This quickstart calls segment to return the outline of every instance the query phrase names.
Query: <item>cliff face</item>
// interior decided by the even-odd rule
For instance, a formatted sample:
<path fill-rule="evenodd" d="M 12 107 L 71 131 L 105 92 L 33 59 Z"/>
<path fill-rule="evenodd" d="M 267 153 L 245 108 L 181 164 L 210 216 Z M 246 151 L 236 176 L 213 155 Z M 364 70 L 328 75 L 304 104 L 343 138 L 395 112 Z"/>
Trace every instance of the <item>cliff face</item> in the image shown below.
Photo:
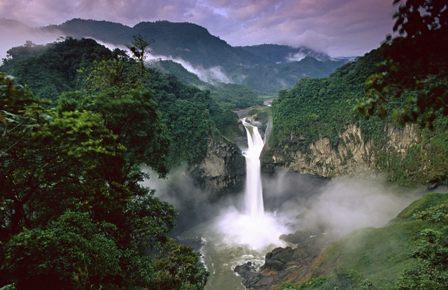
<path fill-rule="evenodd" d="M 202 189 L 210 193 L 211 199 L 217 198 L 226 193 L 238 193 L 243 187 L 245 175 L 245 161 L 240 150 L 235 144 L 228 141 L 223 138 L 209 140 L 207 154 L 204 160 L 198 165 L 190 169 L 191 174 L 201 189 Z"/>
<path fill-rule="evenodd" d="M 341 132 L 338 137 L 338 143 L 336 146 L 332 145 L 329 138 L 324 137 L 310 143 L 306 151 L 285 152 L 280 152 L 273 150 L 271 155 L 265 156 L 265 161 L 270 165 L 285 167 L 294 171 L 327 177 L 331 177 L 343 175 L 352 175 L 371 172 L 379 169 L 378 156 L 385 153 L 405 155 L 411 145 L 419 143 L 419 137 L 415 126 L 408 125 L 402 129 L 390 127 L 384 129 L 384 135 L 386 142 L 372 140 L 368 140 L 358 126 L 352 124 L 346 127 L 345 131 Z"/>

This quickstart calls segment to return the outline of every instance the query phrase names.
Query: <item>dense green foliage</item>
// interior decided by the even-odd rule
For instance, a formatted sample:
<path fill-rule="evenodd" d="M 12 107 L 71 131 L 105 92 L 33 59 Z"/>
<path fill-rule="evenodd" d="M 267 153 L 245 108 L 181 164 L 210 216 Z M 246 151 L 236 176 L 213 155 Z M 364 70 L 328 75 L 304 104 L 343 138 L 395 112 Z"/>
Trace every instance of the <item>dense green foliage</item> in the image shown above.
<path fill-rule="evenodd" d="M 28 85 L 33 91 L 35 95 L 44 98 L 55 99 L 61 92 L 73 90 L 78 87 L 77 70 L 91 65 L 94 61 L 111 57 L 112 52 L 103 46 L 98 45 L 94 40 L 90 39 L 77 40 L 73 39 L 68 39 L 62 42 L 53 43 L 46 46 L 35 45 L 28 43 L 24 46 L 16 47 L 9 50 L 7 57 L 0 70 L 16 77 L 19 81 Z"/>
<path fill-rule="evenodd" d="M 321 61 L 311 57 L 306 57 L 298 61 L 285 61 L 281 63 L 276 63 L 260 65 L 254 65 L 250 70 L 245 68 L 238 68 L 232 73 L 235 75 L 248 75 L 242 82 L 242 84 L 252 89 L 259 94 L 271 95 L 275 95 L 279 90 L 288 89 L 294 85 L 298 80 L 309 77 L 319 78 L 329 76 L 327 75 L 346 63 L 345 60 L 330 61 Z"/>
<path fill-rule="evenodd" d="M 162 74 L 156 70 L 136 68 L 134 61 L 125 55 L 123 51 L 116 50 L 112 52 L 92 40 L 78 40 L 70 39 L 45 46 L 24 46 L 11 49 L 9 58 L 0 69 L 17 77 L 19 81 L 28 85 L 31 89 L 39 92 L 37 96 L 45 98 L 58 98 L 59 107 L 64 110 L 87 109 L 100 113 L 114 133 L 123 137 L 122 143 L 128 148 L 127 156 L 147 163 L 162 172 L 181 163 L 196 164 L 205 157 L 208 140 L 220 132 L 229 136 L 236 126 L 237 118 L 230 110 L 231 106 L 225 106 L 208 92 L 182 84 L 174 76 Z M 159 117 L 163 122 L 158 128 L 153 121 Z M 51 62 L 48 58 L 65 61 Z M 160 136 L 159 141 L 153 136 Z M 131 131 L 139 133 L 130 135 Z"/>
<path fill-rule="evenodd" d="M 284 285 L 283 290 L 306 289 L 365 289 L 445 289 L 448 282 L 447 271 L 448 246 L 447 241 L 448 233 L 446 225 L 448 214 L 448 195 L 444 194 L 429 193 L 409 206 L 399 214 L 397 218 L 382 228 L 361 230 L 353 233 L 328 247 L 321 255 L 313 271 L 313 277 L 300 285 Z"/>
<path fill-rule="evenodd" d="M 190 72 L 186 69 L 180 64 L 173 61 L 167 60 L 160 60 L 158 61 L 150 61 L 150 67 L 160 71 L 166 74 L 171 74 L 177 78 L 181 82 L 184 84 L 201 88 L 206 88 L 208 84 L 200 80 L 198 76 Z"/>
<path fill-rule="evenodd" d="M 361 130 L 365 141 L 372 141 L 374 153 L 376 157 L 374 167 L 387 174 L 389 180 L 398 182 L 405 185 L 414 184 L 424 184 L 445 181 L 448 175 L 446 164 L 448 160 L 447 118 L 442 116 L 437 120 L 431 122 L 432 130 L 424 129 L 416 131 L 420 139 L 418 144 L 413 144 L 406 154 L 402 154 L 388 148 L 387 128 L 400 125 L 394 122 L 396 116 L 388 113 L 383 116 L 373 116 L 367 120 L 357 110 L 358 103 L 367 96 L 365 84 L 371 82 L 371 77 L 380 74 L 385 53 L 391 48 L 385 45 L 380 48 L 372 51 L 354 62 L 350 63 L 339 69 L 328 78 L 320 79 L 303 79 L 291 90 L 281 92 L 278 98 L 274 100 L 272 108 L 274 127 L 270 147 L 273 151 L 289 158 L 298 151 L 308 152 L 310 143 L 324 137 L 330 138 L 334 150 L 341 141 L 339 135 L 351 124 L 357 125 Z M 391 112 L 394 107 L 403 105 L 406 101 L 405 96 L 395 102 L 384 103 L 385 112 Z M 441 79 L 436 78 L 424 84 L 421 90 L 432 90 L 432 85 L 447 84 Z M 413 57 L 413 62 L 419 65 L 406 77 L 412 78 L 415 72 L 425 66 Z"/>
<path fill-rule="evenodd" d="M 401 124 L 412 122 L 417 123 L 422 127 L 433 128 L 433 123 L 436 118 L 448 115 L 448 56 L 446 52 L 448 48 L 448 4 L 441 0 L 418 0 L 412 1 L 398 0 L 394 2 L 398 7 L 394 29 L 400 35 L 394 38 L 389 37 L 384 47 L 385 59 L 381 66 L 381 70 L 370 77 L 367 83 L 367 95 L 364 101 L 359 106 L 359 110 L 367 116 L 376 115 L 383 117 L 392 115 L 395 121 Z"/>
<path fill-rule="evenodd" d="M 45 77 L 34 83 L 33 73 L 26 74 L 26 67 L 32 63 L 38 64 L 43 54 L 59 56 L 63 48 L 75 55 L 84 49 L 82 44 L 89 44 L 90 49 L 102 51 L 102 46 L 90 45 L 90 41 L 70 39 L 45 48 L 25 47 L 24 51 L 37 51 L 26 56 L 18 53 L 18 59 L 7 60 L 7 70 L 22 72 L 20 80 L 28 80 L 44 93 L 52 84 L 52 74 L 59 81 L 58 75 L 68 81 L 76 79 L 79 84 L 55 89 L 57 93 L 78 87 L 77 91 L 64 92 L 58 99 L 57 106 L 34 96 L 28 88 L 18 85 L 12 77 L 0 74 L 0 203 L 0 285 L 14 284 L 18 289 L 106 288 L 111 289 L 203 289 L 208 274 L 200 264 L 196 253 L 167 236 L 173 226 L 175 213 L 171 206 L 159 200 L 139 184 L 144 176 L 138 167 L 142 161 L 161 173 L 166 172 L 169 136 L 173 132 L 168 132 L 157 107 L 162 100 L 156 100 L 148 84 L 150 80 L 137 64 L 120 53 L 104 53 L 110 57 L 106 60 L 101 57 L 91 60 L 90 64 L 79 63 L 69 57 L 67 67 L 77 71 L 82 68 L 83 72 L 78 75 L 59 75 L 66 67 L 40 66 Z M 208 112 L 207 104 L 201 104 L 200 113 Z M 183 116 L 198 116 L 188 110 Z M 191 128 L 187 131 L 177 135 L 190 134 Z"/>
<path fill-rule="evenodd" d="M 130 149 L 126 154 L 128 159 L 135 163 L 145 163 L 161 173 L 166 173 L 166 161 L 169 143 L 164 131 L 164 127 L 160 122 L 160 117 L 150 91 L 144 87 L 142 75 L 139 67 L 134 63 L 121 59 L 111 59 L 98 62 L 86 73 L 83 90 L 65 93 L 58 98 L 58 109 L 62 111 L 90 110 L 100 113 L 104 120 L 106 125 L 112 132 L 120 137 L 121 143 Z"/>
<path fill-rule="evenodd" d="M 208 91 L 202 91 L 196 88 L 184 85 L 171 75 L 164 75 L 151 72 L 145 84 L 154 92 L 154 99 L 161 114 L 163 122 L 168 129 L 167 131 L 170 142 L 169 159 L 169 166 L 172 167 L 178 165 L 182 162 L 186 162 L 189 164 L 196 164 L 202 160 L 205 156 L 209 139 L 220 130 L 228 126 L 228 122 L 233 122 L 235 118 L 229 119 L 225 119 L 224 123 L 220 123 L 220 118 L 225 118 L 225 113 L 211 97 Z"/>
<path fill-rule="evenodd" d="M 240 109 L 262 104 L 262 99 L 255 93 L 253 91 L 242 85 L 232 84 L 218 84 L 210 88 L 212 97 L 214 97 L 219 104 L 226 108 L 233 109 Z"/>
<path fill-rule="evenodd" d="M 263 102 L 258 95 L 250 89 L 245 86 L 236 84 L 216 82 L 217 83 L 209 83 L 202 81 L 194 74 L 188 71 L 181 65 L 172 61 L 159 61 L 151 63 L 151 66 L 162 71 L 163 72 L 172 74 L 183 83 L 188 85 L 192 85 L 198 88 L 208 90 L 211 92 L 211 96 L 215 99 L 218 104 L 225 108 L 231 109 L 235 109 L 248 107 L 261 104 Z"/>
<path fill-rule="evenodd" d="M 327 137 L 331 139 L 333 144 L 337 144 L 338 135 L 349 123 L 356 123 L 373 132 L 377 127 L 374 121 L 365 121 L 358 117 L 354 108 L 358 101 L 364 94 L 364 82 L 376 69 L 376 64 L 383 59 L 381 50 L 375 50 L 356 61 L 346 65 L 327 78 L 321 79 L 302 79 L 292 90 L 280 92 L 279 97 L 274 100 L 272 107 L 274 128 L 271 140 L 273 146 L 280 150 L 306 150 L 310 143 L 322 137 Z"/>

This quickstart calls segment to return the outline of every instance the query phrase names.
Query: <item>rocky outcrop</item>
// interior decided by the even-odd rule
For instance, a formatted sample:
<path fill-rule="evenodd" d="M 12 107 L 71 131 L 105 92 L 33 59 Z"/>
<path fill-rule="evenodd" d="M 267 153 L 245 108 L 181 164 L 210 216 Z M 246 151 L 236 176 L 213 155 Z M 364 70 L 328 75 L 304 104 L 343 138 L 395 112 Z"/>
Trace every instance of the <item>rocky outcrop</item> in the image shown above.
<path fill-rule="evenodd" d="M 402 129 L 390 127 L 384 130 L 387 142 L 384 144 L 379 144 L 365 138 L 361 129 L 357 126 L 352 124 L 346 127 L 345 131 L 341 132 L 338 137 L 339 143 L 335 146 L 332 145 L 330 139 L 326 137 L 321 138 L 309 144 L 308 150 L 304 151 L 290 152 L 288 154 L 273 152 L 271 159 L 266 166 L 272 166 L 271 162 L 275 165 L 282 166 L 301 173 L 313 174 L 325 177 L 331 177 L 343 175 L 352 175 L 374 171 L 377 169 L 377 156 L 380 151 L 391 151 L 401 154 L 405 154 L 411 145 L 418 143 L 418 135 L 415 126 L 408 125 Z"/>
<path fill-rule="evenodd" d="M 387 134 L 388 138 L 387 149 L 393 151 L 402 155 L 406 154 L 406 153 L 411 145 L 416 144 L 420 141 L 420 139 L 415 126 L 407 125 L 403 129 L 399 129 L 394 127 L 387 128 Z"/>
<path fill-rule="evenodd" d="M 272 290 L 277 289 L 283 284 L 290 281 L 299 281 L 307 279 L 311 271 L 311 266 L 322 250 L 328 242 L 323 234 L 313 234 L 302 232 L 293 234 L 301 238 L 294 243 L 295 247 L 277 248 L 267 254 L 265 258 L 265 264 L 257 271 L 251 262 L 235 267 L 234 271 L 238 273 L 242 278 L 243 285 L 250 290 Z"/>
<path fill-rule="evenodd" d="M 242 188 L 244 183 L 245 173 L 245 161 L 239 148 L 234 144 L 221 137 L 219 138 L 210 140 L 208 144 L 207 154 L 203 161 L 198 165 L 191 168 L 190 173 L 200 188 L 210 193 L 211 199 L 217 198 L 226 193 L 238 193 Z"/>

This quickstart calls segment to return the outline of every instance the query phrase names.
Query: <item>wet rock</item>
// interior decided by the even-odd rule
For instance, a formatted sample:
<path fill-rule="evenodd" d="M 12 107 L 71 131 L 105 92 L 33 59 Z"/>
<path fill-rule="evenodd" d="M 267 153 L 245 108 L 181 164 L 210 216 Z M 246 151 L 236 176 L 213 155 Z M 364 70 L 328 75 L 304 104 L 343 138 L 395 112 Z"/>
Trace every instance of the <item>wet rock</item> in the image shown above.
<path fill-rule="evenodd" d="M 288 248 L 277 248 L 275 249 L 271 252 L 266 255 L 265 259 L 265 263 L 262 267 L 261 269 L 264 270 L 270 270 L 279 271 L 283 270 L 286 266 L 287 263 L 294 259 L 294 250 L 290 247 L 286 247 Z"/>
<path fill-rule="evenodd" d="M 256 285 L 259 280 L 259 276 L 254 266 L 251 262 L 247 262 L 247 263 L 240 265 L 236 266 L 234 270 L 234 272 L 238 273 L 242 278 L 242 282 L 247 288 L 248 286 L 249 285 Z"/>
<path fill-rule="evenodd" d="M 196 185 L 205 191 L 210 193 L 210 200 L 218 199 L 219 197 L 228 193 L 237 193 L 242 190 L 244 184 L 245 174 L 245 160 L 239 148 L 234 144 L 221 137 L 209 141 L 208 145 L 207 154 L 203 161 L 198 165 L 191 168 L 190 173 L 195 181 Z"/>
<path fill-rule="evenodd" d="M 322 250 L 329 242 L 324 234 L 317 234 L 309 235 L 309 232 L 299 232 L 288 238 L 294 239 L 301 242 L 294 247 L 276 248 L 265 256 L 265 264 L 257 271 L 250 262 L 244 264 L 235 268 L 235 270 L 243 279 L 243 285 L 250 290 L 266 290 L 277 289 L 286 281 L 300 281 L 309 275 L 311 270 L 311 266 Z"/>

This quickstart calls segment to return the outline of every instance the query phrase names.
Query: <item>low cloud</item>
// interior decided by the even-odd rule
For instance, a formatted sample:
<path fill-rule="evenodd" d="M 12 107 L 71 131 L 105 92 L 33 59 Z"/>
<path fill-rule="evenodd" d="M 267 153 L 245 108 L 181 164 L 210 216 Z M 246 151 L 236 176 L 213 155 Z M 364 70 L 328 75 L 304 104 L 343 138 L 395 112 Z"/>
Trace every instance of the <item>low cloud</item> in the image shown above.
<path fill-rule="evenodd" d="M 2 36 L 2 40 L 0 43 L 0 59 L 4 59 L 7 55 L 7 51 L 13 47 L 24 45 L 26 41 L 30 41 L 35 44 L 44 44 L 56 41 L 63 34 L 52 32 L 45 32 L 38 29 L 34 29 L 22 24 L 18 23 L 3 23 L 0 18 L 0 35 Z"/>
<path fill-rule="evenodd" d="M 201 81 L 213 84 L 218 82 L 223 83 L 232 83 L 232 80 L 227 76 L 222 67 L 216 66 L 209 68 L 205 68 L 201 66 L 197 65 L 196 66 L 185 60 L 184 59 L 170 56 L 149 54 L 146 60 L 150 62 L 155 62 L 163 60 L 169 60 L 179 64 L 191 73 L 195 74 Z"/>

